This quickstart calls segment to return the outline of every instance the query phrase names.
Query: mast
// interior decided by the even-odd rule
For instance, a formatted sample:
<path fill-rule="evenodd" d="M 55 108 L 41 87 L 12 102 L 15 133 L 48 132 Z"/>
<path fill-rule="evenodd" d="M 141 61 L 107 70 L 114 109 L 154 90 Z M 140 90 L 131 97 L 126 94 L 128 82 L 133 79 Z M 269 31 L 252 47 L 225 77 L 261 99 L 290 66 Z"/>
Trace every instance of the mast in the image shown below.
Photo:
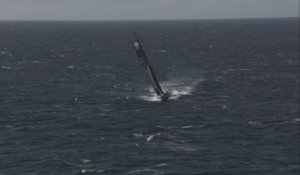
<path fill-rule="evenodd" d="M 133 44 L 135 51 L 137 56 L 143 64 L 150 78 L 152 86 L 153 86 L 154 90 L 158 96 L 163 97 L 165 96 L 165 94 L 162 90 L 160 85 L 149 62 L 141 44 L 136 34 L 134 32 L 134 35 L 136 39 L 134 43 Z"/>

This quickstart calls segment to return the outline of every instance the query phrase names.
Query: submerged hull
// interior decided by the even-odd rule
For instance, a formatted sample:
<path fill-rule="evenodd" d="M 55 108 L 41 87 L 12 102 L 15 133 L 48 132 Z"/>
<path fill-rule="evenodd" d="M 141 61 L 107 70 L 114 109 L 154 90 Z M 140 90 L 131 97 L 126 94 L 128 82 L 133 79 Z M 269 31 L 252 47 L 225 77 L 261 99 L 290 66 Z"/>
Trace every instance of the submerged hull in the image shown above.
<path fill-rule="evenodd" d="M 167 92 L 165 94 L 164 92 L 162 96 L 160 96 L 160 97 L 162 101 L 167 101 L 169 98 L 171 94 Z"/>

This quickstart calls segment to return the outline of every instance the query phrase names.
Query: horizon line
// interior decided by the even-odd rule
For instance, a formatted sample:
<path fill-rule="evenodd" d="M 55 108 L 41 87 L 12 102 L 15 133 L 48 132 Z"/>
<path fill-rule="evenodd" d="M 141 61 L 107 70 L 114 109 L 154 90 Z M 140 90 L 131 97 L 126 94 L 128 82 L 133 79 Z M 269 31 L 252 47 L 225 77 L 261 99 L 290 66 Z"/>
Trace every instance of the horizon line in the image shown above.
<path fill-rule="evenodd" d="M 300 18 L 300 16 L 290 16 L 288 17 L 254 17 L 230 18 L 199 18 L 173 19 L 129 19 L 0 19 L 0 21 L 4 21 L 7 22 L 11 21 L 12 22 L 17 21 L 24 22 L 28 21 L 29 22 L 53 22 L 66 22 L 68 21 L 73 22 L 71 21 L 77 22 L 75 21 L 82 22 L 106 22 L 119 22 L 126 21 L 128 22 L 133 21 L 131 22 L 140 21 L 193 21 L 198 20 L 196 21 L 207 20 L 242 20 L 261 19 L 279 19 L 296 18 Z"/>

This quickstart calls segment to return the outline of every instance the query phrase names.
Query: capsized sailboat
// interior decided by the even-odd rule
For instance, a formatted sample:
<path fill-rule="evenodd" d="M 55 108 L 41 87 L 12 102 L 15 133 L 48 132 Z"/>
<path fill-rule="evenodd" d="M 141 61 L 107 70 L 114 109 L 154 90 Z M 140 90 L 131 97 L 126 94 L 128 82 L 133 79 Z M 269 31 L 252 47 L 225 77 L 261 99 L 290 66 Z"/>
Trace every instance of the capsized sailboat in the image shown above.
<path fill-rule="evenodd" d="M 161 87 L 151 66 L 148 59 L 147 58 L 142 46 L 136 34 L 134 32 L 134 35 L 136 39 L 133 43 L 133 46 L 135 50 L 137 56 L 144 66 L 144 67 L 150 78 L 152 86 L 156 94 L 160 97 L 162 101 L 166 101 L 170 96 L 171 95 L 167 92 L 164 92 Z"/>

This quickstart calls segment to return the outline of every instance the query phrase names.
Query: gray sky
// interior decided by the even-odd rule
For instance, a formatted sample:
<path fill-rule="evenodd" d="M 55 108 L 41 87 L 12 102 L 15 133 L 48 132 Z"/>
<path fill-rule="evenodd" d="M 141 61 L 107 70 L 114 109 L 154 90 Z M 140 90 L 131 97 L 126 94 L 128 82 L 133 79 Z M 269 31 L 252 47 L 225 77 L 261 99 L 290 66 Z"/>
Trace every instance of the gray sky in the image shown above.
<path fill-rule="evenodd" d="M 0 0 L 0 20 L 136 20 L 145 19 L 149 20 L 156 19 L 199 19 L 222 18 L 248 18 L 271 17 L 292 17 L 299 16 L 299 0 Z"/>

